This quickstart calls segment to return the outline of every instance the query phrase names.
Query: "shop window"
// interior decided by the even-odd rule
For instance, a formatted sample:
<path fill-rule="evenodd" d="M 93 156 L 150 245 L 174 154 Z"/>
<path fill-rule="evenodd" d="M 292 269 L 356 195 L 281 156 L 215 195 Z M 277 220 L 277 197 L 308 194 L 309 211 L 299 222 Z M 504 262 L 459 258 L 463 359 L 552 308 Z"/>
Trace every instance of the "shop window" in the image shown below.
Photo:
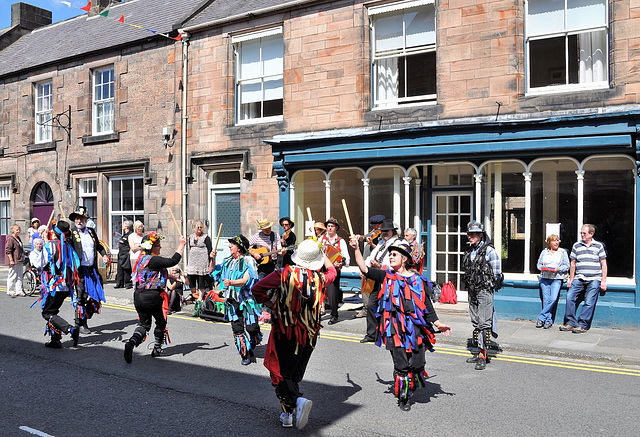
<path fill-rule="evenodd" d="M 583 223 L 588 223 L 596 226 L 595 239 L 604 243 L 607 251 L 608 276 L 633 278 L 634 262 L 635 221 L 634 217 L 635 205 L 635 163 L 624 157 L 599 157 L 584 160 L 584 216 Z M 578 233 L 576 228 L 573 233 Z"/>
<path fill-rule="evenodd" d="M 502 271 L 506 273 L 523 273 L 525 246 L 524 232 L 526 224 L 524 220 L 525 204 L 525 192 L 524 167 L 521 163 L 513 162 L 496 162 L 485 165 L 482 169 L 483 216 L 485 229 L 488 235 L 493 241 L 495 247 L 501 257 Z"/>
<path fill-rule="evenodd" d="M 41 143 L 50 142 L 52 139 L 52 81 L 36 84 L 35 124 L 35 143 Z"/>
<path fill-rule="evenodd" d="M 560 246 L 569 252 L 576 239 L 576 230 L 578 226 L 577 206 L 578 202 L 577 192 L 578 186 L 576 174 L 577 166 L 575 162 L 569 159 L 546 159 L 535 162 L 531 167 L 531 247 L 529 271 L 537 274 L 537 261 L 542 250 L 546 248 L 547 225 L 560 224 Z"/>
<path fill-rule="evenodd" d="M 418 102 L 432 101 L 436 99 L 436 51 L 435 6 L 433 1 L 416 0 L 407 2 L 388 4 L 367 9 L 372 25 L 372 78 L 374 107 L 379 108 Z"/>
<path fill-rule="evenodd" d="M 282 27 L 232 37 L 236 59 L 236 100 L 237 122 L 256 120 L 267 121 L 271 118 L 281 119 L 283 112 L 283 44 Z"/>
<path fill-rule="evenodd" d="M 452 165 L 438 165 L 432 167 L 432 175 L 433 187 L 469 187 L 473 186 L 473 182 L 474 168 L 468 164 L 456 164 Z"/>
<path fill-rule="evenodd" d="M 579 0 L 527 0 L 526 5 L 526 14 L 525 29 L 528 81 L 528 90 L 544 89 L 545 93 L 555 87 L 562 89 L 603 87 L 608 86 L 608 5 L 606 0 L 594 0 L 586 2 Z"/>
<path fill-rule="evenodd" d="M 324 180 L 328 179 L 326 175 L 322 170 L 304 170 L 296 173 L 294 177 L 294 182 L 295 192 L 293 217 L 292 218 L 296 224 L 301 224 L 308 220 L 307 209 L 311 212 L 313 221 L 320 221 L 324 222 L 326 219 L 326 193 Z M 302 237 L 302 226 L 296 225 L 296 235 L 300 241 Z"/>

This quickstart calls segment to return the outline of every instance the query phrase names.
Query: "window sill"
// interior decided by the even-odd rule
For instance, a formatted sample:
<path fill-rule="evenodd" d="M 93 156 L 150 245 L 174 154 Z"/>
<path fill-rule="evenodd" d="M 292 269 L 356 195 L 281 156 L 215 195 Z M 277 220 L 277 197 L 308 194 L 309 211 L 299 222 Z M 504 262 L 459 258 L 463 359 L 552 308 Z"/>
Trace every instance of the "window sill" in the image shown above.
<path fill-rule="evenodd" d="M 272 117 L 268 117 L 245 120 L 244 120 L 236 122 L 236 126 L 244 126 L 248 125 L 261 124 L 279 122 L 283 121 L 283 116 L 274 116 Z"/>
<path fill-rule="evenodd" d="M 33 153 L 46 151 L 55 150 L 56 148 L 56 143 L 55 141 L 52 141 L 48 142 L 38 143 L 28 144 L 27 147 L 27 152 L 29 153 Z"/>
<path fill-rule="evenodd" d="M 119 142 L 119 133 L 113 133 L 109 134 L 90 136 L 82 136 L 82 142 L 84 146 L 89 146 L 111 142 Z"/>
<path fill-rule="evenodd" d="M 567 93 L 579 93 L 600 90 L 608 90 L 610 87 L 608 82 L 598 82 L 600 83 L 566 85 L 552 86 L 530 89 L 525 93 L 525 97 L 529 97 L 545 95 L 549 95 Z"/>
<path fill-rule="evenodd" d="M 374 111 L 397 110 L 405 108 L 412 108 L 424 106 L 433 106 L 437 105 L 437 100 L 431 100 L 429 101 L 425 101 L 412 103 L 396 104 L 390 104 L 382 106 L 375 106 L 370 110 Z"/>

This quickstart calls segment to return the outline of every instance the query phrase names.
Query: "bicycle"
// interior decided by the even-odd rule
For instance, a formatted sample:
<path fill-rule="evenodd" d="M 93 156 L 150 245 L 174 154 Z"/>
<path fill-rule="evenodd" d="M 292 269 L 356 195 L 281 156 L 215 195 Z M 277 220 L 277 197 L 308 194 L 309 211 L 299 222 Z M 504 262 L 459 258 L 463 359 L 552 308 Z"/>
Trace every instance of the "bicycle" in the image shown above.
<path fill-rule="evenodd" d="M 107 264 L 106 262 L 105 265 L 105 280 L 109 280 L 113 279 L 112 259 L 112 255 L 109 247 L 107 243 L 102 240 L 98 240 L 100 244 L 104 249 L 108 258 Z"/>
<path fill-rule="evenodd" d="M 29 267 L 23 274 L 23 289 L 24 293 L 28 296 L 32 296 L 41 294 L 41 284 L 40 275 L 37 269 L 32 266 L 28 263 Z"/>

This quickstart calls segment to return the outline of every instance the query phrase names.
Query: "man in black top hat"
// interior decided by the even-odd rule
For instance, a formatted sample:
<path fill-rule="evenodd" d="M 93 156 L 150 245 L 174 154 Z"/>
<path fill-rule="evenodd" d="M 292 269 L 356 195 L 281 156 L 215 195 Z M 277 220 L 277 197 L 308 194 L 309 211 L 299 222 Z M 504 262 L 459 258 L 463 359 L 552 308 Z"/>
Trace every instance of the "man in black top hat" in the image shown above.
<path fill-rule="evenodd" d="M 295 224 L 289 217 L 283 217 L 278 221 L 283 230 L 283 231 L 280 235 L 282 249 L 279 253 L 277 263 L 278 268 L 282 268 L 288 265 L 293 265 L 291 257 L 295 249 L 296 241 L 296 235 L 292 230 Z"/>
<path fill-rule="evenodd" d="M 81 327 L 82 333 L 90 333 L 86 320 L 91 317 L 94 313 L 99 312 L 101 305 L 105 300 L 101 277 L 98 271 L 98 253 L 102 255 L 104 264 L 109 261 L 105 250 L 101 245 L 95 230 L 87 226 L 88 212 L 85 207 L 80 206 L 68 217 L 76 223 L 71 226 L 71 231 L 68 240 L 76 252 L 80 260 L 80 267 L 77 272 L 79 277 L 76 287 L 76 297 L 78 301 L 78 307 L 76 313 L 76 325 Z"/>

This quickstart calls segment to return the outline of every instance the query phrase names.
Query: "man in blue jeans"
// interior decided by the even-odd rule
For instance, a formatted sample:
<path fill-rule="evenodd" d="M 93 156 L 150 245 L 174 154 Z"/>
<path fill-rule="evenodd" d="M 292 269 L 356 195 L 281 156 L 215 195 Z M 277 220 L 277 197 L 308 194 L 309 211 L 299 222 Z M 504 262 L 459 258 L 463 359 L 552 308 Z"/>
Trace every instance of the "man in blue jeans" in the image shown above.
<path fill-rule="evenodd" d="M 571 263 L 568 284 L 569 289 L 567 294 L 564 324 L 559 327 L 559 331 L 571 331 L 575 333 L 584 333 L 590 328 L 599 294 L 600 289 L 606 291 L 607 266 L 605 246 L 593 238 L 595 227 L 590 224 L 584 224 L 581 229 L 581 240 L 573 245 L 570 257 Z M 576 321 L 577 308 L 582 301 L 584 303 L 580 314 Z"/>

